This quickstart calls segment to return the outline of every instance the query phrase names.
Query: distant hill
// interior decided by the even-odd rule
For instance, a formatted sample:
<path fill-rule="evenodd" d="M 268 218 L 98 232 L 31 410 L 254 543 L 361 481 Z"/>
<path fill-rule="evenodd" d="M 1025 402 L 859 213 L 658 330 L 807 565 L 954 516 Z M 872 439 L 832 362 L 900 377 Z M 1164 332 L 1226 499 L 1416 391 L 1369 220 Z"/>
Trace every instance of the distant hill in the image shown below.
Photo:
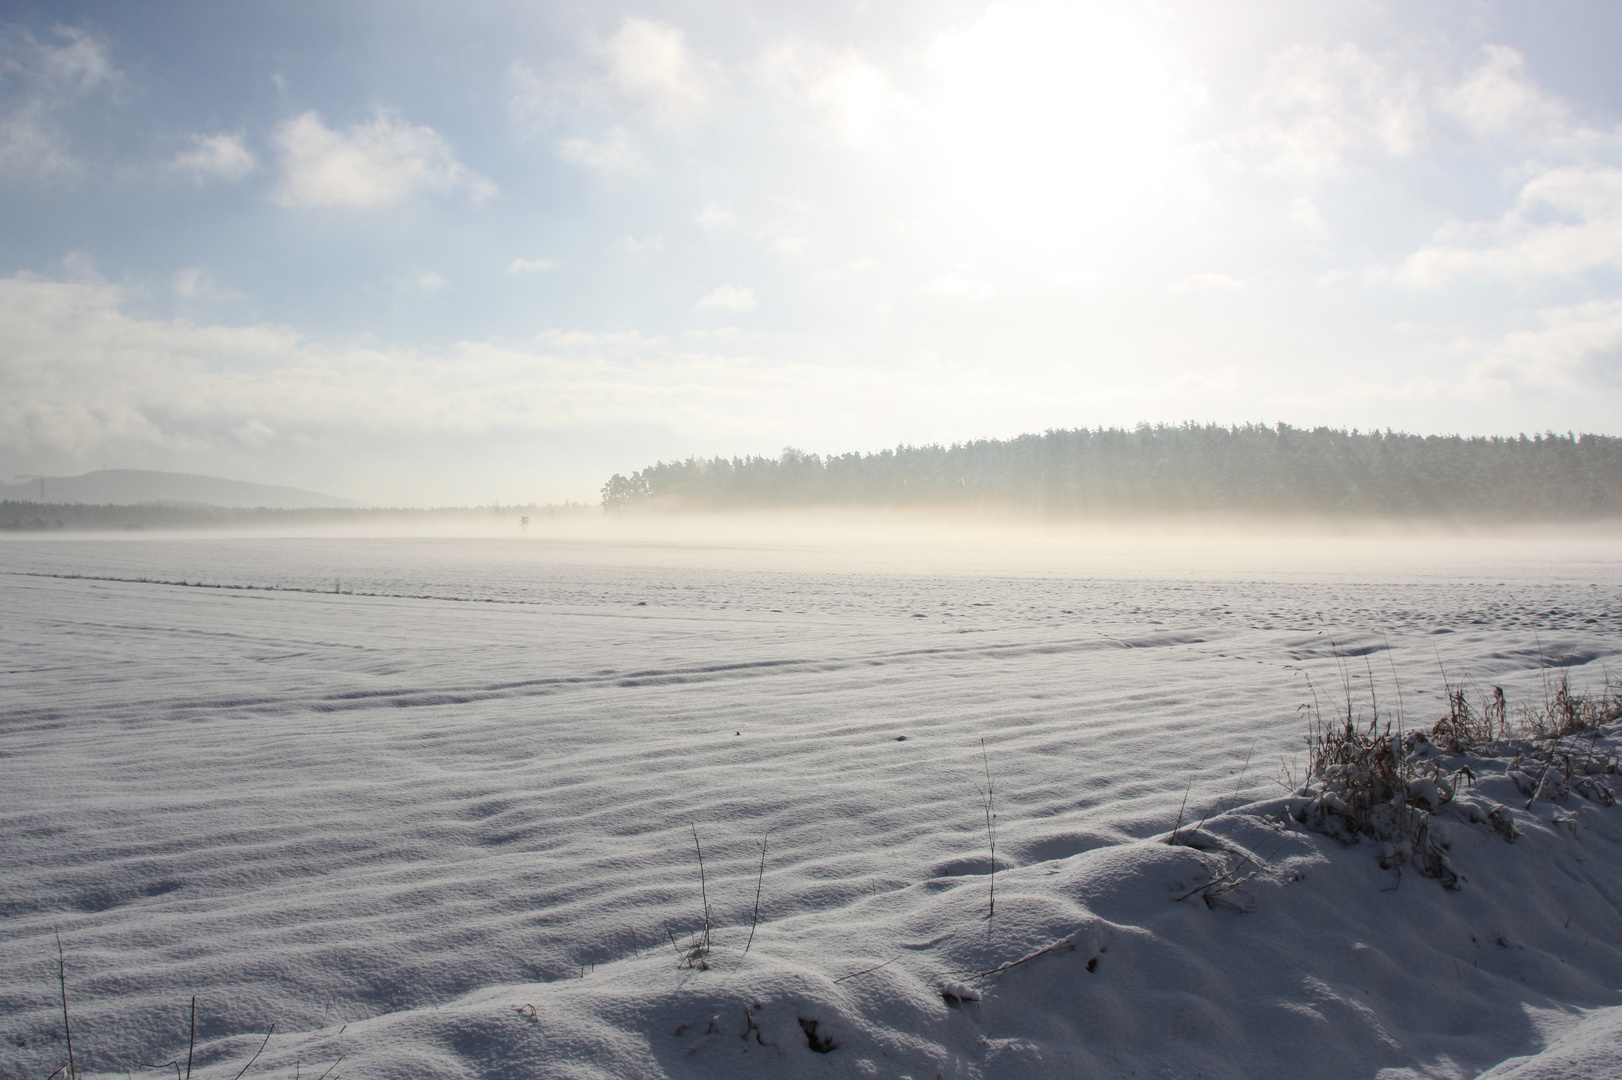
<path fill-rule="evenodd" d="M 40 479 L 0 485 L 0 501 L 41 502 L 62 504 L 133 505 L 149 503 L 198 504 L 228 508 L 327 509 L 364 507 L 362 503 L 297 488 L 259 484 L 207 476 L 144 470 L 115 469 L 98 471 L 71 477 L 44 477 L 42 496 Z"/>
<path fill-rule="evenodd" d="M 613 512 L 646 509 L 709 510 L 809 506 L 951 507 L 1076 519 L 1121 515 L 1197 513 L 1458 516 L 1519 522 L 1622 516 L 1622 439 L 1600 435 L 1542 434 L 1512 438 L 1443 436 L 1278 426 L 1145 425 L 1132 429 L 1053 430 L 1014 438 L 826 456 L 786 449 L 780 458 L 749 457 L 700 459 L 654 464 L 627 476 L 615 474 L 602 489 L 603 508 Z"/>

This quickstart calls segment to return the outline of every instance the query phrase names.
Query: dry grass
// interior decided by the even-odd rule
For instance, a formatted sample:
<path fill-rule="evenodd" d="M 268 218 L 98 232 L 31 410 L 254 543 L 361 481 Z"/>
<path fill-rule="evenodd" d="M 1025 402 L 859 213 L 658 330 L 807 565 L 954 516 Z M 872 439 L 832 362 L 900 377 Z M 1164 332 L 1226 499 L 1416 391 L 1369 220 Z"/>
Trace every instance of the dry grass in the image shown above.
<path fill-rule="evenodd" d="M 1447 712 L 1427 731 L 1404 731 L 1400 720 L 1382 722 L 1371 690 L 1368 721 L 1356 711 L 1346 679 L 1345 712 L 1326 723 L 1316 700 L 1303 708 L 1308 717 L 1308 781 L 1295 791 L 1302 801 L 1294 816 L 1309 828 L 1351 843 L 1369 839 L 1379 844 L 1382 865 L 1400 869 L 1405 864 L 1453 889 L 1462 881 L 1448 860 L 1446 845 L 1434 836 L 1430 819 L 1487 770 L 1502 771 L 1528 796 L 1527 810 L 1539 799 L 1561 800 L 1572 794 L 1607 805 L 1615 804 L 1616 754 L 1595 750 L 1601 726 L 1622 717 L 1622 688 L 1607 676 L 1598 695 L 1572 690 L 1568 674 L 1546 681 L 1543 703 L 1520 705 L 1514 725 L 1504 691 L 1496 685 L 1478 706 L 1466 688 L 1445 680 Z M 1506 807 L 1466 815 L 1466 820 L 1488 825 L 1510 842 L 1518 835 Z"/>
<path fill-rule="evenodd" d="M 995 891 L 997 866 L 996 857 L 996 836 L 995 827 L 996 817 L 994 783 L 989 767 L 989 758 L 983 737 L 980 741 L 982 753 L 985 781 L 985 788 L 979 788 L 985 820 L 990 862 L 988 912 L 988 928 L 995 915 Z"/>

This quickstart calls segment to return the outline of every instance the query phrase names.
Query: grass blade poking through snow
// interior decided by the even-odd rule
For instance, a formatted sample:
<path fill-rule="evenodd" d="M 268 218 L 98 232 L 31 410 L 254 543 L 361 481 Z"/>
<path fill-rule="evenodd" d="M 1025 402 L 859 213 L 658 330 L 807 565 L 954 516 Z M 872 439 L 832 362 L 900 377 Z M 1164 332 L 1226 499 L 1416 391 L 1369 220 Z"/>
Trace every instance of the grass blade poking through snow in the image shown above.
<path fill-rule="evenodd" d="M 708 969 L 704 959 L 711 947 L 711 908 L 707 899 L 707 882 L 699 837 L 695 825 L 691 825 L 700 875 L 702 915 L 702 930 L 689 947 L 686 959 L 687 966 L 693 966 L 695 960 L 703 971 Z"/>
<path fill-rule="evenodd" d="M 274 1031 L 275 1024 L 273 1022 L 267 1031 L 265 1038 L 260 1047 L 232 1080 L 239 1080 L 243 1076 L 262 1053 L 269 1041 Z"/>
<path fill-rule="evenodd" d="M 65 958 L 59 932 L 53 928 L 59 955 L 59 984 L 68 1062 L 65 1075 L 68 1080 L 77 1080 L 78 1075 L 73 1051 L 65 985 Z M 59 1074 L 64 1070 L 58 1070 Z"/>
<path fill-rule="evenodd" d="M 980 741 L 986 782 L 986 786 L 980 790 L 985 817 L 990 859 L 988 921 L 994 919 L 995 907 L 995 882 L 997 866 L 996 858 L 994 786 L 989 767 L 989 758 L 983 737 Z"/>
<path fill-rule="evenodd" d="M 759 909 L 767 847 L 770 829 L 763 837 L 760 863 L 757 875 L 757 886 L 751 924 L 751 928 L 744 952 L 748 954 L 758 923 Z"/>

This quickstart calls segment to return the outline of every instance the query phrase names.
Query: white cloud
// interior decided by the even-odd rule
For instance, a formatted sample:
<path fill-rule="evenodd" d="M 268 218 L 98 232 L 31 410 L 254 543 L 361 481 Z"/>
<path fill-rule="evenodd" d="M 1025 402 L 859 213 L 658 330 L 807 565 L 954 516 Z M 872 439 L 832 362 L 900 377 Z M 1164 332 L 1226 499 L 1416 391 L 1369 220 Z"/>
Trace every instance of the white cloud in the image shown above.
<path fill-rule="evenodd" d="M 275 440 L 276 432 L 257 418 L 252 418 L 245 423 L 232 430 L 231 434 L 237 441 L 245 446 L 255 449 L 262 448 Z"/>
<path fill-rule="evenodd" d="M 1444 90 L 1441 100 L 1445 109 L 1459 118 L 1473 134 L 1482 139 L 1507 138 L 1536 142 L 1563 134 L 1570 127 L 1571 111 L 1566 101 L 1543 90 L 1528 77 L 1524 59 L 1518 51 L 1501 45 L 1487 45 L 1483 63 L 1455 86 Z"/>
<path fill-rule="evenodd" d="M 983 277 L 969 272 L 955 270 L 931 280 L 924 288 L 926 291 L 977 300 L 989 299 L 996 294 L 995 287 Z"/>
<path fill-rule="evenodd" d="M 757 305 L 755 294 L 752 288 L 722 284 L 698 300 L 693 306 L 698 309 L 713 309 L 737 312 L 745 312 L 753 310 Z"/>
<path fill-rule="evenodd" d="M 0 106 L 0 172 L 44 178 L 75 174 L 81 167 L 62 128 L 62 116 L 71 106 L 96 92 L 116 93 L 124 78 L 111 61 L 104 44 L 86 31 L 61 26 L 54 30 L 58 42 L 42 42 L 26 32 L 17 32 L 0 41 L 0 87 L 4 87 L 4 106 Z"/>
<path fill-rule="evenodd" d="M 1599 381 L 1615 386 L 1622 383 L 1622 301 L 1608 300 L 1547 309 L 1539 313 L 1542 328 L 1510 334 L 1492 351 L 1492 356 L 1476 365 L 1471 374 L 1479 382 L 1499 382 L 1534 391 L 1552 391 L 1577 387 Z"/>
<path fill-rule="evenodd" d="M 640 101 L 647 105 L 658 119 L 676 121 L 690 116 L 705 105 L 710 96 L 709 84 L 713 77 L 708 67 L 690 52 L 680 29 L 647 20 L 627 17 L 605 47 L 609 80 L 622 96 Z"/>
<path fill-rule="evenodd" d="M 1400 275 L 1413 284 L 1430 285 L 1465 276 L 1513 279 L 1575 277 L 1600 268 L 1622 266 L 1622 168 L 1575 166 L 1545 170 L 1522 186 L 1515 208 L 1493 223 L 1451 224 L 1440 231 L 1436 241 L 1407 257 Z"/>
<path fill-rule="evenodd" d="M 565 430 L 625 431 L 627 425 L 668 431 L 677 416 L 684 430 L 712 439 L 716 430 L 774 429 L 811 394 L 830 406 L 860 374 L 825 368 L 765 369 L 753 358 L 735 358 L 629 332 L 554 331 L 541 335 L 534 351 L 463 341 L 447 349 L 365 348 L 324 344 L 280 326 L 231 326 L 146 318 L 130 313 L 124 292 L 106 283 L 53 281 L 19 275 L 0 279 L 0 454 L 33 460 L 90 461 L 104 447 L 185 455 L 200 468 L 213 454 L 267 443 L 344 446 L 357 458 L 387 439 L 396 447 L 442 436 L 465 450 L 469 437 L 534 435 Z"/>
<path fill-rule="evenodd" d="M 563 119 L 579 113 L 628 123 L 627 106 L 637 122 L 651 120 L 656 126 L 679 129 L 699 114 L 711 101 L 721 81 L 718 67 L 693 54 L 679 28 L 631 16 L 622 21 L 613 36 L 591 49 L 590 64 L 564 60 L 541 69 L 514 62 L 507 71 L 509 123 L 521 138 L 549 131 Z M 606 153 L 617 153 L 623 163 L 627 141 L 622 130 L 618 137 L 601 142 L 580 138 L 566 139 L 576 157 L 601 157 Z"/>
<path fill-rule="evenodd" d="M 1314 45 L 1294 45 L 1274 57 L 1251 107 L 1266 119 L 1223 140 L 1229 151 L 1269 172 L 1315 174 L 1340 169 L 1350 157 L 1375 152 L 1398 158 L 1410 157 L 1431 142 L 1433 135 L 1424 82 L 1419 75 L 1349 44 L 1333 50 Z"/>
<path fill-rule="evenodd" d="M 409 124 L 392 111 L 380 110 L 371 121 L 357 124 L 340 133 L 327 127 L 318 114 L 309 111 L 278 126 L 274 139 L 282 157 L 283 180 L 274 198 L 283 205 L 368 209 L 398 204 L 424 193 L 441 193 L 463 188 L 476 201 L 495 194 L 494 184 L 462 165 L 442 138 L 429 127 Z"/>
<path fill-rule="evenodd" d="M 452 286 L 448 279 L 437 273 L 430 271 L 424 271 L 416 275 L 414 282 L 417 289 L 422 292 L 431 295 L 449 290 Z"/>
<path fill-rule="evenodd" d="M 813 237 L 817 232 L 816 223 L 808 219 L 827 213 L 803 201 L 777 198 L 768 212 L 742 215 L 712 202 L 695 217 L 695 221 L 708 231 L 737 233 L 747 236 L 768 249 L 787 255 L 801 255 L 815 245 Z"/>
<path fill-rule="evenodd" d="M 1260 121 L 1216 141 L 1231 157 L 1268 172 L 1308 175 L 1329 173 L 1376 154 L 1403 160 L 1440 145 L 1448 121 L 1456 122 L 1471 139 L 1567 153 L 1622 149 L 1622 128 L 1600 130 L 1582 122 L 1569 102 L 1536 84 L 1518 50 L 1494 43 L 1484 47 L 1481 61 L 1456 78 L 1406 59 L 1372 55 L 1349 43 L 1333 50 L 1315 45 L 1294 45 L 1275 56 L 1251 105 Z"/>
<path fill-rule="evenodd" d="M 1168 287 L 1168 291 L 1173 294 L 1204 293 L 1218 293 L 1238 291 L 1245 287 L 1245 283 L 1241 280 L 1225 274 L 1214 272 L 1200 272 L 1186 276 Z"/>
<path fill-rule="evenodd" d="M 517 62 L 508 69 L 508 119 L 517 134 L 526 138 L 549 130 L 566 118 L 589 117 L 636 125 L 647 122 L 667 130 L 682 129 L 712 103 L 723 81 L 719 67 L 694 54 L 678 27 L 631 16 L 622 21 L 611 37 L 592 48 L 589 62 L 563 60 L 539 69 Z M 626 169 L 628 140 L 621 131 L 618 137 L 600 141 L 575 137 L 565 141 L 574 162 L 590 164 L 588 159 L 613 161 L 612 168 Z"/>
<path fill-rule="evenodd" d="M 644 167 L 643 158 L 623 128 L 615 128 L 603 139 L 596 141 L 580 137 L 564 140 L 559 146 L 559 155 L 564 161 L 605 173 L 629 174 L 641 171 Z"/>
<path fill-rule="evenodd" d="M 879 143 L 896 123 L 914 118 L 919 110 L 916 101 L 896 90 L 889 74 L 852 49 L 836 53 L 814 43 L 797 42 L 769 51 L 761 65 L 766 74 L 779 82 L 782 92 L 819 112 L 828 131 L 842 141 L 854 145 Z"/>
<path fill-rule="evenodd" d="M 893 122 L 911 117 L 916 111 L 916 105 L 911 99 L 895 90 L 887 73 L 854 53 L 845 53 L 832 60 L 823 73 L 807 90 L 808 99 L 826 110 L 832 123 L 844 138 L 852 144 L 874 143 L 882 139 Z"/>
<path fill-rule="evenodd" d="M 439 355 L 403 349 L 332 348 L 316 344 L 285 328 L 260 325 L 232 327 L 142 318 L 125 313 L 123 293 L 104 283 L 53 282 L 21 275 L 0 280 L 0 448 L 21 453 L 83 457 L 110 441 L 127 446 L 200 451 L 215 445 L 240 445 L 312 431 L 337 436 L 394 431 L 480 432 L 514 422 L 535 423 L 530 407 L 549 398 L 537 388 L 567 373 L 532 356 L 466 344 Z"/>
<path fill-rule="evenodd" d="M 78 163 L 68 146 L 66 139 L 51 123 L 45 106 L 38 102 L 26 102 L 0 118 L 0 171 L 11 174 L 33 175 L 42 178 L 67 174 L 77 170 Z"/>
<path fill-rule="evenodd" d="M 25 35 L 26 48 L 33 53 L 32 67 L 46 82 L 67 93 L 83 94 L 95 89 L 121 83 L 123 77 L 108 57 L 106 46 L 86 31 L 74 27 L 59 26 L 53 31 L 63 44 L 53 46 L 39 43 Z"/>
<path fill-rule="evenodd" d="M 257 168 L 257 158 L 245 147 L 242 134 L 217 134 L 209 136 L 192 136 L 192 146 L 178 154 L 170 164 L 175 170 L 189 173 L 199 185 L 208 180 L 236 181 L 245 177 Z"/>
<path fill-rule="evenodd" d="M 508 273 L 517 274 L 544 272 L 552 270 L 560 266 L 556 261 L 544 259 L 534 259 L 516 258 L 508 267 Z"/>
<path fill-rule="evenodd" d="M 203 293 L 203 284 L 206 277 L 205 272 L 198 268 L 193 267 L 183 270 L 176 274 L 174 281 L 174 290 L 177 295 L 184 298 L 193 298 Z"/>

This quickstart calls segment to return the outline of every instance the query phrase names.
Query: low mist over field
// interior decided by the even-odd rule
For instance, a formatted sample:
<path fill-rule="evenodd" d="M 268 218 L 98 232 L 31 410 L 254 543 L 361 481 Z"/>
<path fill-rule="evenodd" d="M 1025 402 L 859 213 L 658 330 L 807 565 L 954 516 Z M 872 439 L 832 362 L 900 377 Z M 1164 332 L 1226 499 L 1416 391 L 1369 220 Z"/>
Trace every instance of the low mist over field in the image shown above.
<path fill-rule="evenodd" d="M 657 463 L 602 485 L 600 513 L 616 519 L 637 519 L 641 531 L 671 530 L 671 515 L 709 515 L 708 532 L 749 528 L 737 516 L 776 514 L 829 532 L 844 528 L 870 534 L 885 523 L 930 520 L 947 529 L 1049 525 L 1172 531 L 1283 528 L 1294 531 L 1467 526 L 1513 531 L 1622 520 L 1622 438 L 1543 434 L 1512 439 L 1293 429 L 1281 423 L 1274 428 L 1193 426 L 1057 431 L 1010 440 L 988 440 L 822 457 L 790 448 L 777 457 L 726 457 Z M 123 471 L 68 478 L 39 478 L 40 493 L 55 492 L 57 501 L 10 499 L 0 503 L 0 529 L 27 531 L 98 529 L 209 529 L 443 533 L 469 528 L 479 535 L 537 531 L 580 530 L 593 508 L 582 503 L 425 509 L 335 508 L 331 496 L 213 479 Z"/>

